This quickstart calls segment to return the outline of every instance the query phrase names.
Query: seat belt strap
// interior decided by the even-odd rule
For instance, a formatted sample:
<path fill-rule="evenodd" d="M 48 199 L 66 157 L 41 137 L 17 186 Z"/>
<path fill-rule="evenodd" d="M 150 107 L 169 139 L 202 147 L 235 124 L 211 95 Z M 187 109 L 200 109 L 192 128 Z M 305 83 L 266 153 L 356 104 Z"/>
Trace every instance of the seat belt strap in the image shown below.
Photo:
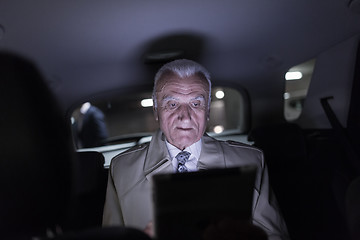
<path fill-rule="evenodd" d="M 341 124 L 329 103 L 328 100 L 334 98 L 331 96 L 329 97 L 321 98 L 320 100 L 321 104 L 330 123 L 335 132 L 336 135 L 339 139 L 345 150 L 349 160 L 351 167 L 353 167 L 357 174 L 359 174 L 360 172 L 360 159 L 357 153 L 354 149 L 354 147 L 350 139 L 347 135 L 346 131 Z"/>

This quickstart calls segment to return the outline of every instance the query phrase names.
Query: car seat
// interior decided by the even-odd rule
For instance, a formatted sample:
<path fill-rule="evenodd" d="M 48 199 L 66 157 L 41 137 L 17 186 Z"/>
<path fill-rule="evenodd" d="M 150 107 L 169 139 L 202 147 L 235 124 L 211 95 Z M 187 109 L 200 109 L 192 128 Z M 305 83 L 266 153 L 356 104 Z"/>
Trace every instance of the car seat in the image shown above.
<path fill-rule="evenodd" d="M 71 165 L 73 154 L 69 129 L 64 119 L 60 108 L 37 68 L 32 62 L 13 53 L 0 52 L 0 109 L 1 113 L 0 124 L 0 229 L 2 239 L 18 239 L 44 235 L 48 231 L 56 231 L 63 222 L 65 218 L 67 206 L 71 192 Z"/>

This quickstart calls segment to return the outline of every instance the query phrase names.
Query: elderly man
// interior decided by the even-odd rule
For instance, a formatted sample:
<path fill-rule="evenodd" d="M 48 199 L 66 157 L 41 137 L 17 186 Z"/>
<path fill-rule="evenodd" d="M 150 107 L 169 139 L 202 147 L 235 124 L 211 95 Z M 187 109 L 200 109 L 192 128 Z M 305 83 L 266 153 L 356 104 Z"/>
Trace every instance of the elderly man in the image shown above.
<path fill-rule="evenodd" d="M 160 130 L 154 134 L 150 143 L 138 146 L 116 156 L 112 160 L 109 172 L 109 178 L 103 220 L 103 225 L 122 225 L 144 229 L 153 220 L 150 183 L 152 175 L 159 173 L 182 171 L 194 171 L 213 168 L 225 168 L 252 164 L 258 167 L 254 191 L 253 213 L 252 220 L 254 225 L 259 227 L 267 233 L 270 239 L 287 239 L 287 232 L 285 224 L 278 210 L 276 201 L 269 187 L 268 176 L 262 153 L 259 149 L 239 143 L 218 141 L 204 134 L 209 116 L 209 111 L 211 92 L 211 86 L 210 75 L 206 69 L 194 61 L 182 59 L 165 64 L 156 74 L 153 93 L 155 119 L 159 122 Z M 185 152 L 188 158 L 184 163 L 178 162 L 176 155 Z"/>

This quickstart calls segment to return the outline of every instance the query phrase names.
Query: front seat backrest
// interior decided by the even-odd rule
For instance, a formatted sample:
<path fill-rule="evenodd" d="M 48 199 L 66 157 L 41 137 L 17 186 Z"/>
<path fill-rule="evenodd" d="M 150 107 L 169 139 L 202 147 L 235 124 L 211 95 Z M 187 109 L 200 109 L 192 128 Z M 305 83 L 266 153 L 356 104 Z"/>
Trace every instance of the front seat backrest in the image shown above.
<path fill-rule="evenodd" d="M 23 236 L 25 237 L 43 234 L 47 228 L 52 228 L 61 223 L 65 214 L 71 188 L 71 170 L 72 148 L 70 137 L 70 129 L 67 125 L 60 109 L 52 93 L 48 88 L 43 78 L 33 63 L 15 54 L 0 52 L 0 109 L 1 113 L 0 122 L 0 227 L 2 236 L 15 238 Z"/>

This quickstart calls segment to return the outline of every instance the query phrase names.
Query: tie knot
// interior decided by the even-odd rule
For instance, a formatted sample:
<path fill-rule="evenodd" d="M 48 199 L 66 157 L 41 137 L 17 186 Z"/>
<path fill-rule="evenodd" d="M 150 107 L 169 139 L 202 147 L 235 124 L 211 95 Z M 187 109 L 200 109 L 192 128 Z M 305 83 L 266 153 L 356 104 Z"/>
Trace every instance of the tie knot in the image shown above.
<path fill-rule="evenodd" d="M 185 166 L 186 161 L 188 160 L 190 155 L 191 155 L 190 153 L 186 151 L 181 151 L 183 152 L 178 153 L 175 158 L 178 160 L 178 164 L 177 171 L 180 172 L 187 172 L 187 168 Z"/>
<path fill-rule="evenodd" d="M 188 160 L 190 155 L 192 155 L 188 152 L 186 151 L 182 151 L 176 155 L 176 159 L 180 162 L 183 162 L 183 164 Z"/>

